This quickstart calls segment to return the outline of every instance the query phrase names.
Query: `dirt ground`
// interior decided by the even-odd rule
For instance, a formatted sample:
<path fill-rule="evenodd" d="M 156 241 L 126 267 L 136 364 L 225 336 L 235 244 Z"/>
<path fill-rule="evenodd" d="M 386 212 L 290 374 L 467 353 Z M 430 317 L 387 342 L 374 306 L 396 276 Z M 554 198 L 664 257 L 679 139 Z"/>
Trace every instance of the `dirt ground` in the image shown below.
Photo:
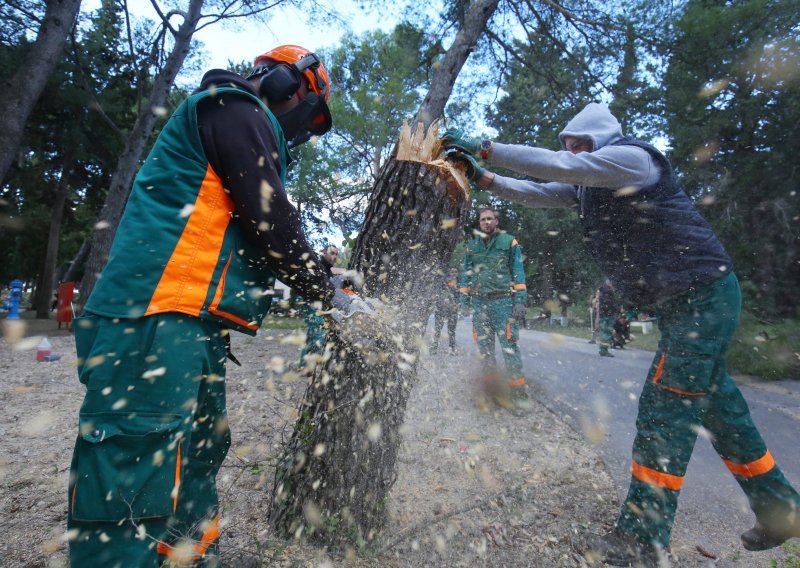
<path fill-rule="evenodd" d="M 242 366 L 228 365 L 228 407 L 234 443 L 217 482 L 223 507 L 222 562 L 224 566 L 530 566 L 553 567 L 586 565 L 576 546 L 587 530 L 602 533 L 614 524 L 618 506 L 611 479 L 593 446 L 535 398 L 531 412 L 519 417 L 502 408 L 478 409 L 472 379 L 477 364 L 468 356 L 422 355 L 418 382 L 408 406 L 397 481 L 389 502 L 389 521 L 375 550 L 358 558 L 334 556 L 303 543 L 277 541 L 266 526 L 265 517 L 273 473 L 271 463 L 291 429 L 297 403 L 306 382 L 290 371 L 295 366 L 303 337 L 296 332 L 272 330 L 252 338 L 236 334 L 232 347 Z M 61 360 L 40 363 L 35 360 L 36 338 L 20 341 L 13 350 L 6 339 L 0 340 L 0 368 L 5 370 L 0 387 L 0 532 L 0 567 L 67 567 L 65 528 L 67 476 L 83 388 L 76 379 L 73 336 L 44 329 Z M 738 566 L 734 556 L 714 563 L 692 548 L 674 544 L 675 566 Z"/>

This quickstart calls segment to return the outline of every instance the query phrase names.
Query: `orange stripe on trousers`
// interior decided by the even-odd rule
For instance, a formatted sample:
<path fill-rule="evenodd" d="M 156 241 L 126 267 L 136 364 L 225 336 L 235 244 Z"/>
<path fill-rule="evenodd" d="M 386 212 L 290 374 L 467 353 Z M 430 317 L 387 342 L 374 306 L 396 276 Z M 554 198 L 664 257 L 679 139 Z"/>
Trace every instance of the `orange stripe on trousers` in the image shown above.
<path fill-rule="evenodd" d="M 676 491 L 680 490 L 684 481 L 684 477 L 664 473 L 644 466 L 632 460 L 631 469 L 632 475 L 638 480 L 648 484 L 654 485 Z"/>
<path fill-rule="evenodd" d="M 764 456 L 755 461 L 743 464 L 738 464 L 727 460 L 723 460 L 728 469 L 735 475 L 748 478 L 764 474 L 773 469 L 776 465 L 773 457 L 768 449 Z"/>

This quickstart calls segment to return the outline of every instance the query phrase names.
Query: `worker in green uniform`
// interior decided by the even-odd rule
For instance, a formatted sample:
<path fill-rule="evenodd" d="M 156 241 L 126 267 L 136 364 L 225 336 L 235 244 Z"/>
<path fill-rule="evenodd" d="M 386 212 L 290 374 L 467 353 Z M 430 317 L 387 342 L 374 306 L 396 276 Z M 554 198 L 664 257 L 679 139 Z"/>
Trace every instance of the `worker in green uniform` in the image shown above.
<path fill-rule="evenodd" d="M 300 310 L 307 328 L 305 344 L 301 352 L 298 370 L 306 374 L 312 370 L 314 365 L 310 365 L 307 359 L 308 355 L 315 355 L 321 353 L 326 339 L 325 318 L 313 304 L 302 299 L 302 304 Z M 320 255 L 321 266 L 330 279 L 344 272 L 342 268 L 335 266 L 339 256 L 339 249 L 334 245 L 328 245 Z"/>
<path fill-rule="evenodd" d="M 599 322 L 598 329 L 598 339 L 599 355 L 602 357 L 614 357 L 609 350 L 613 338 L 615 317 L 617 312 L 613 286 L 607 278 L 597 291 L 598 301 Z"/>
<path fill-rule="evenodd" d="M 587 247 L 624 302 L 653 308 L 662 336 L 639 400 L 629 491 L 613 531 L 589 540 L 587 548 L 606 563 L 620 566 L 655 565 L 667 554 L 679 494 L 699 431 L 709 432 L 712 445 L 747 496 L 757 522 L 740 536 L 743 546 L 750 551 L 767 550 L 800 535 L 800 496 L 784 476 L 752 420 L 747 403 L 726 368 L 725 355 L 733 339 L 741 311 L 741 291 L 729 256 L 709 225 L 680 186 L 669 160 L 653 145 L 623 134 L 620 124 L 605 105 L 590 102 L 559 133 L 560 151 L 470 138 L 455 129 L 444 134 L 444 145 L 461 153 L 450 157 L 465 166 L 468 178 L 498 196 L 531 207 L 575 209 L 578 213 Z M 545 182 L 501 176 L 484 168 L 476 157 L 488 162 Z"/>
<path fill-rule="evenodd" d="M 169 562 L 175 565 L 215 565 L 220 526 L 215 478 L 231 443 L 225 400 L 225 360 L 234 358 L 230 346 L 231 330 L 255 335 L 269 307 L 275 276 L 305 296 L 347 316 L 356 311 L 369 311 L 361 302 L 336 290 L 304 236 L 297 211 L 290 203 L 283 185 L 290 158 L 287 141 L 294 146 L 331 129 L 331 119 L 326 102 L 330 92 L 329 76 L 319 57 L 300 46 L 284 45 L 259 56 L 248 79 L 220 69 L 207 72 L 198 88 L 170 117 L 137 175 L 105 267 L 75 327 L 79 379 L 86 387 L 70 472 L 67 519 L 71 567 L 114 566 L 155 568 Z"/>
<path fill-rule="evenodd" d="M 495 336 L 499 341 L 505 364 L 511 401 L 518 407 L 525 407 L 528 398 L 526 380 L 523 372 L 521 356 L 517 343 L 519 338 L 519 322 L 524 318 L 527 296 L 525 276 L 522 260 L 521 247 L 513 236 L 498 229 L 498 218 L 496 212 L 490 208 L 484 208 L 479 211 L 480 234 L 469 240 L 464 260 L 460 292 L 464 301 L 470 300 L 473 314 L 473 336 L 477 344 L 484 374 L 496 373 Z"/>

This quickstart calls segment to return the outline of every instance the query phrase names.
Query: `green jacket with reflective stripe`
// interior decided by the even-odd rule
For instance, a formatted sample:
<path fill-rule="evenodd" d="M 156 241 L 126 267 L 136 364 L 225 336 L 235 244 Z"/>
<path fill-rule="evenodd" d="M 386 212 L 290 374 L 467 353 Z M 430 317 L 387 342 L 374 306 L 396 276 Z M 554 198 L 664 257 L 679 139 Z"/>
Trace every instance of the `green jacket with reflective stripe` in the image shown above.
<path fill-rule="evenodd" d="M 165 312 L 178 312 L 212 321 L 254 335 L 270 305 L 275 273 L 258 260 L 265 254 L 246 239 L 243 230 L 233 218 L 234 204 L 204 153 L 197 125 L 197 104 L 204 98 L 226 92 L 236 93 L 253 100 L 274 129 L 279 146 L 271 153 L 283 183 L 289 156 L 282 129 L 274 116 L 258 97 L 239 89 L 222 87 L 196 93 L 182 103 L 168 121 L 135 179 L 130 197 L 115 237 L 107 263 L 86 305 L 87 312 L 110 317 L 133 318 Z"/>
<path fill-rule="evenodd" d="M 467 241 L 467 252 L 465 256 L 461 288 L 462 294 L 484 298 L 494 298 L 513 295 L 514 303 L 526 303 L 527 299 L 526 283 L 522 257 L 521 248 L 515 238 L 510 234 L 495 232 L 486 242 L 481 236 Z"/>

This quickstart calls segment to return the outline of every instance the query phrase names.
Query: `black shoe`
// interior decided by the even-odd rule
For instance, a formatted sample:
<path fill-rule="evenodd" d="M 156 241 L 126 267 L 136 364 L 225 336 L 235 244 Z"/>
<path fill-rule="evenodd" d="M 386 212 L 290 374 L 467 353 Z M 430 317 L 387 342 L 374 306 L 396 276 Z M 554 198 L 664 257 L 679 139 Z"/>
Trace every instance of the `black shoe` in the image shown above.
<path fill-rule="evenodd" d="M 614 355 L 607 351 L 600 351 L 599 354 L 602 357 L 609 357 L 613 358 L 614 356 Z"/>
<path fill-rule="evenodd" d="M 595 535 L 588 539 L 582 552 L 591 565 L 601 561 L 614 566 L 629 566 L 658 567 L 660 556 L 667 556 L 656 545 L 644 543 L 615 529 L 603 536 Z"/>
<path fill-rule="evenodd" d="M 593 339 L 592 339 L 587 342 L 590 344 L 596 344 L 596 341 Z"/>
<path fill-rule="evenodd" d="M 778 547 L 791 538 L 800 537 L 800 520 L 796 520 L 792 525 L 782 527 L 778 530 L 770 529 L 756 522 L 755 526 L 741 535 L 741 540 L 744 548 L 749 551 L 762 551 Z"/>

